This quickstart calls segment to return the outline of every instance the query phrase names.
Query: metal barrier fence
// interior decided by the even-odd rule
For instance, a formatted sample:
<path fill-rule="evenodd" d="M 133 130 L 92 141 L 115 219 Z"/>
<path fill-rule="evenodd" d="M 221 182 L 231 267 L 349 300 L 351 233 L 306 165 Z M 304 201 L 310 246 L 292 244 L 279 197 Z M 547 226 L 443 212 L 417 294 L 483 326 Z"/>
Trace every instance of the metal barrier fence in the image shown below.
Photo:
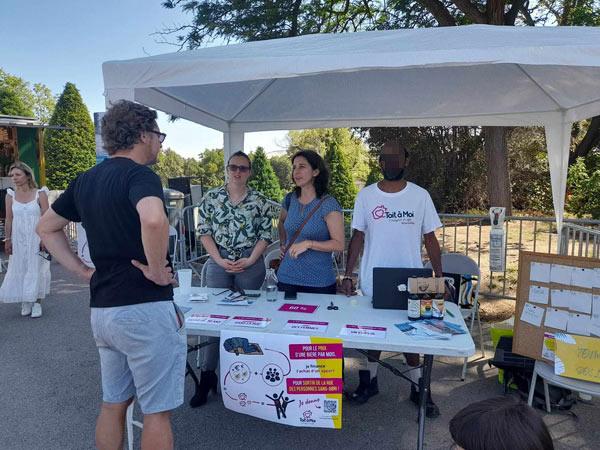
<path fill-rule="evenodd" d="M 506 240 L 505 252 L 506 270 L 502 272 L 490 272 L 489 267 L 489 242 L 490 222 L 488 216 L 476 215 L 440 214 L 443 225 L 437 234 L 443 252 L 459 252 L 471 257 L 478 263 L 482 275 L 481 294 L 487 296 L 514 299 L 516 294 L 518 271 L 518 257 L 521 250 L 533 251 L 557 254 L 561 250 L 560 254 L 598 257 L 598 246 L 596 242 L 600 244 L 600 220 L 566 219 L 563 228 L 562 248 L 558 249 L 558 238 L 554 217 L 535 217 L 511 216 L 506 218 L 504 228 Z"/>
<path fill-rule="evenodd" d="M 538 217 L 510 216 L 505 219 L 504 228 L 506 239 L 505 254 L 506 268 L 505 272 L 490 272 L 489 267 L 489 245 L 490 221 L 488 215 L 439 214 L 443 226 L 436 233 L 443 252 L 459 252 L 471 257 L 479 266 L 482 274 L 480 294 L 489 297 L 514 299 L 517 287 L 519 251 L 524 250 L 596 258 L 600 258 L 600 220 L 566 219 L 563 226 L 561 249 L 558 248 L 558 238 L 554 218 L 550 217 Z M 180 210 L 175 208 L 167 208 L 170 223 L 176 230 L 175 249 L 172 251 L 176 268 L 186 267 L 191 268 L 199 275 L 200 265 L 207 259 L 207 254 L 196 232 L 199 222 L 198 211 L 199 205 L 191 205 Z M 351 226 L 352 210 L 343 210 L 347 247 L 352 231 Z M 345 271 L 346 251 L 336 257 L 339 269 Z M 69 224 L 66 228 L 67 235 L 72 239 L 76 239 L 75 224 Z M 277 225 L 279 220 L 275 217 L 272 228 L 272 238 L 274 242 L 278 239 Z M 274 216 L 278 218 L 279 204 L 271 201 L 274 211 Z M 427 260 L 427 255 L 423 247 L 423 257 Z"/>
<path fill-rule="evenodd" d="M 560 253 L 564 255 L 579 256 L 594 258 L 600 258 L 600 227 L 588 228 L 572 223 L 565 223 L 562 229 L 562 235 Z"/>

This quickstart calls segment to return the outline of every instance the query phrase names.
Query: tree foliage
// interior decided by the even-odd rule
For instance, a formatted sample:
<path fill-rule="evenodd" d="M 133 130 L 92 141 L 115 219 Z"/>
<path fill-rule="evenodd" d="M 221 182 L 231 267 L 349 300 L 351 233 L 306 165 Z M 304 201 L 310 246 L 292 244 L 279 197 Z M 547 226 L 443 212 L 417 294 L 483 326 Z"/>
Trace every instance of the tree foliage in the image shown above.
<path fill-rule="evenodd" d="M 18 93 L 4 86 L 0 86 L 0 114 L 15 116 L 33 117 L 33 111 L 29 108 L 27 106 L 21 97 L 19 97 Z"/>
<path fill-rule="evenodd" d="M 161 33 L 167 41 L 175 39 L 175 44 L 183 48 L 193 49 L 217 40 L 238 42 L 289 37 L 318 33 L 329 33 L 472 24 L 535 26 L 540 25 L 600 25 L 600 0 L 544 0 L 536 2 L 525 0 L 462 0 L 452 1 L 426 0 L 324 0 L 317 2 L 310 0 L 287 0 L 277 1 L 255 0 L 248 2 L 228 0 L 167 0 L 162 4 L 167 8 L 180 8 L 191 16 L 191 22 L 165 30 Z M 482 205 L 488 202 L 482 197 L 488 189 L 487 180 L 491 181 L 488 192 L 511 206 L 509 193 L 497 194 L 508 187 L 509 173 L 501 173 L 492 165 L 486 165 L 479 152 L 473 160 L 462 159 L 479 145 L 483 149 L 482 133 L 466 127 L 460 132 L 455 128 L 414 131 L 404 133 L 412 136 L 409 144 L 416 148 L 429 148 L 436 161 L 427 161 L 432 155 L 419 162 L 452 162 L 450 170 L 444 170 L 448 175 L 441 178 L 450 190 L 448 199 L 438 194 L 439 201 L 444 200 L 444 210 L 464 210 L 470 205 Z M 524 161 L 524 157 L 515 154 L 516 149 L 533 152 L 530 138 L 510 149 L 510 137 L 503 136 L 497 142 L 509 144 L 501 146 L 486 145 L 492 161 L 509 162 L 501 166 L 512 166 L 516 179 L 512 179 L 510 185 L 516 196 L 512 201 L 517 207 L 538 204 L 545 208 L 547 204 L 547 188 L 541 185 L 534 186 L 535 202 L 528 202 L 524 182 L 534 174 L 543 172 L 544 156 L 537 155 L 528 167 L 519 167 L 517 161 Z M 600 116 L 576 125 L 583 132 L 569 162 L 574 163 L 577 157 L 585 157 L 600 147 Z M 423 167 L 423 178 L 432 186 L 441 181 L 432 178 L 438 166 Z M 498 136 L 510 130 L 488 130 L 487 136 Z M 482 164 L 489 173 L 481 175 L 475 167 Z M 455 173 L 455 167 L 469 166 L 469 171 Z M 369 173 L 368 165 L 363 175 L 354 177 L 365 180 Z M 457 175 L 452 184 L 448 182 L 451 172 Z M 448 142 L 459 135 L 462 143 Z M 479 174 L 474 181 L 468 178 L 473 173 Z M 352 158 L 346 155 L 350 166 L 354 168 Z M 433 150 L 433 146 L 441 143 L 443 147 Z M 416 171 L 414 162 L 409 172 Z M 378 141 L 369 139 L 369 144 Z"/>
<path fill-rule="evenodd" d="M 511 129 L 508 136 L 508 143 L 510 163 L 510 172 L 513 206 L 520 211 L 529 210 L 548 213 L 553 211 L 552 193 L 547 153 L 543 128 L 537 127 L 521 127 Z"/>
<path fill-rule="evenodd" d="M 567 198 L 566 209 L 579 217 L 590 216 L 595 219 L 600 219 L 600 152 L 595 151 L 586 158 L 579 157 L 573 165 L 569 167 L 567 186 Z"/>
<path fill-rule="evenodd" d="M 292 177 L 292 169 L 291 162 L 289 156 L 285 155 L 277 155 L 269 157 L 269 161 L 278 179 L 280 188 L 281 188 L 282 192 L 290 192 L 293 186 Z"/>
<path fill-rule="evenodd" d="M 185 159 L 170 148 L 167 149 L 159 153 L 157 163 L 152 166 L 152 169 L 160 176 L 163 186 L 167 186 L 167 180 L 171 178 L 184 176 L 184 171 Z"/>
<path fill-rule="evenodd" d="M 79 92 L 74 84 L 67 82 L 53 113 L 49 124 L 68 128 L 63 130 L 57 129 L 48 129 L 45 134 L 45 149 L 46 155 L 48 188 L 53 189 L 65 189 L 70 181 L 80 173 L 95 165 L 95 145 L 94 126 L 87 108 L 83 101 Z"/>
<path fill-rule="evenodd" d="M 223 185 L 225 180 L 224 173 L 224 154 L 223 149 L 207 149 L 199 155 L 200 160 L 197 165 L 192 165 L 188 160 L 188 170 L 197 170 L 197 177 L 194 181 L 198 184 L 202 185 L 204 189 L 208 189 Z"/>
<path fill-rule="evenodd" d="M 370 169 L 369 173 L 365 182 L 365 186 L 368 186 L 374 183 L 376 183 L 382 180 L 383 178 L 383 174 L 382 176 L 381 170 L 377 163 L 376 164 L 375 162 L 370 165 Z"/>
<path fill-rule="evenodd" d="M 19 77 L 10 74 L 0 69 L 0 114 L 25 116 L 26 117 L 34 117 L 47 124 L 53 112 L 56 101 L 49 88 L 40 83 L 31 84 Z"/>
<path fill-rule="evenodd" d="M 282 193 L 278 179 L 264 150 L 262 147 L 257 147 L 256 151 L 251 155 L 252 163 L 252 176 L 249 182 L 250 186 L 263 194 L 268 198 L 277 202 L 281 201 L 282 197 Z"/>
<path fill-rule="evenodd" d="M 334 139 L 330 143 L 325 155 L 325 160 L 328 166 L 330 172 L 329 187 L 329 192 L 340 204 L 345 209 L 352 209 L 357 192 L 357 189 L 353 180 L 344 155 L 341 150 L 339 145 Z"/>
<path fill-rule="evenodd" d="M 360 137 L 351 130 L 344 128 L 340 128 L 334 129 L 327 128 L 323 129 L 311 129 L 296 131 L 293 130 L 288 133 L 288 153 L 291 157 L 299 148 L 315 150 L 323 157 L 331 145 L 335 143 L 338 149 L 344 156 L 344 158 L 354 180 L 364 182 L 369 172 L 369 155 L 368 148 Z"/>

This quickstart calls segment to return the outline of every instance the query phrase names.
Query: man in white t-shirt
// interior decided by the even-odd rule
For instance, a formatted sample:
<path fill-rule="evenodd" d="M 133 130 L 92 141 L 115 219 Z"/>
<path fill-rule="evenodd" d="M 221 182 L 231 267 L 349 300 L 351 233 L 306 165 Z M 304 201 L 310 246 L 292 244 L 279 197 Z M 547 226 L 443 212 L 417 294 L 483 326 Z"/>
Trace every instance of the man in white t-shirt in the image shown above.
<path fill-rule="evenodd" d="M 430 196 L 426 190 L 404 179 L 404 173 L 408 160 L 408 151 L 396 141 L 390 141 L 385 143 L 382 149 L 379 162 L 384 179 L 361 190 L 356 198 L 352 222 L 353 234 L 349 246 L 346 269 L 346 275 L 342 282 L 343 291 L 348 295 L 355 295 L 351 275 L 361 251 L 364 249 L 360 267 L 360 288 L 364 295 L 372 297 L 373 291 L 373 267 L 422 268 L 421 244 L 423 240 L 436 277 L 442 275 L 440 246 L 434 232 L 442 225 Z M 369 357 L 366 364 L 366 370 L 359 370 L 360 385 L 349 397 L 359 403 L 365 403 L 372 396 L 378 393 L 376 372 L 381 351 L 369 351 Z M 408 373 L 412 381 L 417 383 L 421 376 L 420 359 L 419 354 L 405 354 L 408 365 L 416 368 Z M 439 416 L 439 409 L 428 396 L 426 413 L 429 418 Z M 412 383 L 410 398 L 417 405 L 419 397 L 418 389 Z"/>

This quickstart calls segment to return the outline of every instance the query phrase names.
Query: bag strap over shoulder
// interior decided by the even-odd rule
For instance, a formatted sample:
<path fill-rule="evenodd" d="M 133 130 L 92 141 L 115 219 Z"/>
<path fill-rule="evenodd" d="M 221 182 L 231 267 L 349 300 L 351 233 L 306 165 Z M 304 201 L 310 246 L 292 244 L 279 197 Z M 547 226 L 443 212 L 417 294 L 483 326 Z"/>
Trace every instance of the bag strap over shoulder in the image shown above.
<path fill-rule="evenodd" d="M 302 223 L 295 232 L 289 242 L 286 246 L 285 251 L 281 258 L 282 262 L 288 251 L 292 244 L 296 241 L 304 227 L 310 219 L 322 205 L 326 199 L 327 199 L 328 195 L 324 195 L 320 200 L 314 208 L 310 212 L 306 217 Z"/>

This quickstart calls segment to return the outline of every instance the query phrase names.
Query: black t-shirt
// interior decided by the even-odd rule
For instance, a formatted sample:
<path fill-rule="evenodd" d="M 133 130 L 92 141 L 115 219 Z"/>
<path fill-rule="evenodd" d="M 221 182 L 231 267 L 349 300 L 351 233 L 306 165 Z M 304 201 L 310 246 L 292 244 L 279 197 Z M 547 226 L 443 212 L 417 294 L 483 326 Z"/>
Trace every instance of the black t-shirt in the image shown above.
<path fill-rule="evenodd" d="M 131 264 L 132 259 L 147 263 L 142 244 L 140 219 L 136 209 L 136 204 L 145 197 L 157 197 L 164 201 L 160 178 L 148 167 L 138 164 L 129 158 L 115 157 L 107 160 L 80 175 L 70 183 L 67 189 L 52 205 L 52 209 L 61 216 L 73 222 L 81 222 L 86 231 L 91 257 L 96 269 L 90 284 L 91 298 L 90 307 L 113 307 L 157 301 L 171 300 L 173 296 L 172 286 L 160 286 L 145 278 L 142 272 Z"/>

